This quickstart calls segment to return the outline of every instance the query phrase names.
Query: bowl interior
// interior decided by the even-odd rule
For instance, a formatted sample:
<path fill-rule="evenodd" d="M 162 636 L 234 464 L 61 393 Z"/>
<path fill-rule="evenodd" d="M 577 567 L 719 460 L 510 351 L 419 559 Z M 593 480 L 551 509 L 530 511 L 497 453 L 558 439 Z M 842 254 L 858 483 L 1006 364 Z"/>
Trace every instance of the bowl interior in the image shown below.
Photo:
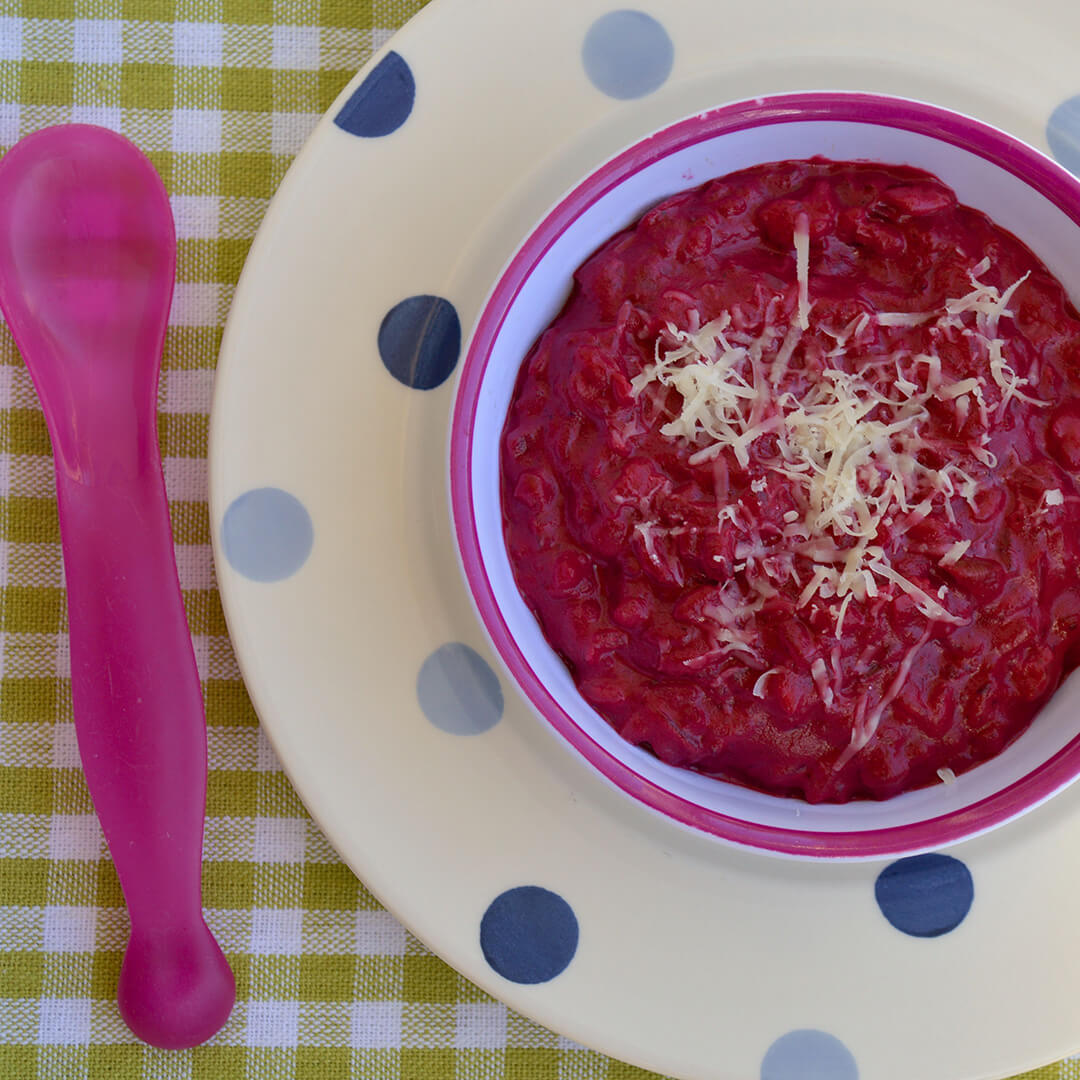
<path fill-rule="evenodd" d="M 1080 184 L 1041 154 L 974 121 L 927 106 L 860 95 L 831 95 L 832 108 L 801 109 L 791 97 L 733 106 L 685 121 L 622 154 L 576 188 L 527 240 L 496 287 L 470 345 L 455 412 L 451 454 L 453 500 L 465 570 L 486 627 L 500 655 L 535 707 L 609 779 L 661 812 L 720 837 L 778 853 L 862 857 L 925 849 L 983 831 L 1037 804 L 1067 784 L 1080 769 L 1080 681 L 1069 678 L 1025 734 L 998 756 L 955 780 L 884 801 L 812 806 L 798 800 L 775 797 L 668 766 L 625 741 L 580 697 L 564 664 L 548 645 L 516 587 L 503 542 L 499 481 L 499 440 L 520 364 L 536 338 L 560 311 L 568 295 L 573 271 L 600 245 L 659 200 L 728 173 L 764 162 L 813 157 L 907 164 L 931 171 L 955 190 L 961 202 L 981 210 L 1028 245 L 1076 298 L 1080 296 Z"/>

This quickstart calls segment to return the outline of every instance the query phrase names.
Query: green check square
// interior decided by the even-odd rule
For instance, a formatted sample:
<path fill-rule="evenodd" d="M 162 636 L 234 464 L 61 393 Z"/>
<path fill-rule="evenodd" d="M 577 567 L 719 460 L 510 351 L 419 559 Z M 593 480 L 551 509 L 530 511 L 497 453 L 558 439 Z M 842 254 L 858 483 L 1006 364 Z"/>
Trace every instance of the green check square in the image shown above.
<path fill-rule="evenodd" d="M 258 775 L 255 771 L 232 770 L 210 770 L 208 778 L 207 793 L 207 816 L 229 816 L 255 813 L 258 803 Z"/>
<path fill-rule="evenodd" d="M 212 679 L 207 681 L 205 689 L 205 697 L 208 722 L 215 725 L 250 726 L 257 724 L 257 717 L 242 683 L 238 680 L 226 680 Z"/>
<path fill-rule="evenodd" d="M 254 901 L 256 869 L 254 862 L 236 860 L 204 861 L 203 870 L 203 898 L 205 907 L 235 910 L 250 910 Z"/>
<path fill-rule="evenodd" d="M 349 1001 L 353 999 L 356 962 L 351 955 L 301 955 L 300 960 L 299 994 L 302 1001 Z"/>
<path fill-rule="evenodd" d="M 39 408 L 12 408 L 7 414 L 7 448 L 13 455 L 50 456 L 52 451 L 48 433 L 43 414 Z"/>
<path fill-rule="evenodd" d="M 329 910 L 340 911 L 356 910 L 358 901 L 358 882 L 350 870 L 341 863 L 324 864 L 320 863 L 308 863 L 305 868 L 303 891 L 303 907 L 309 911 Z"/>
<path fill-rule="evenodd" d="M 347 28 L 367 28 L 375 25 L 374 6 L 373 0 L 322 0 L 320 7 L 320 21 L 323 26 Z"/>
<path fill-rule="evenodd" d="M 37 1048 L 33 1046 L 17 1045 L 0 1045 L 0 1076 L 14 1080 L 38 1076 Z"/>
<path fill-rule="evenodd" d="M 422 1004 L 427 1003 L 452 1003 L 458 1000 L 457 985 L 458 976 L 455 971 L 437 957 L 429 954 L 423 955 L 408 955 L 404 957 L 404 970 L 402 990 L 402 999 L 407 1002 Z"/>
<path fill-rule="evenodd" d="M 335 1080 L 353 1075 L 350 1070 L 351 1062 L 351 1049 L 342 1047 L 299 1046 L 296 1052 L 296 1067 L 295 1080 Z"/>
<path fill-rule="evenodd" d="M 182 501 L 170 503 L 173 540 L 178 544 L 207 544 L 211 542 L 209 523 L 209 512 L 207 503 Z"/>
<path fill-rule="evenodd" d="M 97 906 L 104 908 L 119 908 L 124 906 L 124 900 L 118 877 L 113 862 L 108 858 L 104 858 L 97 863 L 96 876 L 96 890 L 95 897 Z"/>
<path fill-rule="evenodd" d="M 121 69 L 120 102 L 122 109 L 167 110 L 174 106 L 174 89 L 173 70 L 170 65 L 156 63 L 125 63 Z"/>
<path fill-rule="evenodd" d="M 251 245 L 251 238 L 238 238 L 236 239 L 220 239 L 215 242 L 216 256 L 216 262 L 213 275 L 218 281 L 230 283 L 237 282 Z"/>
<path fill-rule="evenodd" d="M 275 183 L 272 167 L 272 156 L 267 153 L 241 152 L 223 152 L 220 156 L 220 191 L 224 197 L 269 198 L 273 194 Z"/>
<path fill-rule="evenodd" d="M 25 721 L 35 723 L 50 721 L 56 716 L 58 696 L 60 688 L 58 681 L 52 678 L 25 678 L 3 678 L 0 682 L 0 715 L 6 723 Z"/>
<path fill-rule="evenodd" d="M 270 25 L 273 21 L 274 14 L 272 0 L 222 0 L 222 22 L 241 25 Z"/>
<path fill-rule="evenodd" d="M 161 413 L 158 417 L 158 432 L 159 446 L 163 456 L 190 457 L 205 457 L 208 439 L 209 417 L 201 414 L 175 414 Z"/>
<path fill-rule="evenodd" d="M 224 1080 L 251 1075 L 246 1069 L 247 1050 L 241 1046 L 204 1046 L 193 1049 L 192 1056 L 191 1080 Z"/>
<path fill-rule="evenodd" d="M 146 150 L 146 155 L 154 166 L 167 190 L 171 191 L 173 178 L 174 155 L 173 151 L 155 150 Z"/>
<path fill-rule="evenodd" d="M 20 15 L 25 19 L 49 19 L 54 20 L 75 18 L 75 0 L 22 0 Z"/>
<path fill-rule="evenodd" d="M 60 540 L 57 506 L 55 498 L 36 498 L 16 496 L 6 500 L 6 514 L 0 514 L 0 519 L 6 522 L 6 538 L 16 544 L 59 544 Z"/>
<path fill-rule="evenodd" d="M 559 1075 L 559 1050 L 552 1048 L 524 1048 L 508 1047 L 506 1051 L 505 1069 L 500 1080 L 536 1080 L 536 1076 L 555 1077 Z"/>
<path fill-rule="evenodd" d="M 401 1065 L 400 1080 L 455 1080 L 455 1052 L 448 1048 L 402 1048 L 401 1053 Z M 537 1080 L 538 1074 L 534 1073 L 528 1080 Z"/>
<path fill-rule="evenodd" d="M 53 777 L 51 769 L 38 767 L 0 766 L 0 813 L 23 814 L 49 814 L 53 807 Z"/>
<path fill-rule="evenodd" d="M 90 987 L 87 994 L 96 1001 L 112 1001 L 117 995 L 117 985 L 120 980 L 120 967 L 123 962 L 123 953 L 118 949 L 110 949 L 107 954 L 102 951 L 94 954 L 94 965 L 90 973 Z"/>
<path fill-rule="evenodd" d="M 50 867 L 48 859 L 4 859 L 0 876 L 0 907 L 43 907 L 47 901 Z"/>
<path fill-rule="evenodd" d="M 271 69 L 257 68 L 225 67 L 221 74 L 221 101 L 223 109 L 244 112 L 273 112 L 275 107 L 273 91 L 273 73 Z"/>
<path fill-rule="evenodd" d="M 44 953 L 27 951 L 7 951 L 0 954 L 0 998 L 34 998 L 41 994 L 44 976 L 45 958 Z"/>
<path fill-rule="evenodd" d="M 190 590 L 183 594 L 184 601 L 191 633 L 223 637 L 228 634 L 221 605 L 220 597 L 216 590 Z"/>
<path fill-rule="evenodd" d="M 223 330 L 219 325 L 208 327 L 171 327 L 167 330 L 164 352 L 164 366 L 166 370 L 179 370 L 212 369 L 214 360 L 219 352 Z"/>
<path fill-rule="evenodd" d="M 57 633 L 61 628 L 65 599 L 64 591 L 58 588 L 8 586 L 0 590 L 3 607 L 3 629 L 9 633 Z"/>
<path fill-rule="evenodd" d="M 229 953 L 226 957 L 233 972 L 235 983 L 237 1000 L 248 1000 L 251 996 L 251 958 L 249 954 Z"/>
<path fill-rule="evenodd" d="M 127 1044 L 91 1044 L 87 1049 L 88 1058 L 86 1080 L 136 1080 L 143 1075 L 144 1047 L 136 1043 Z"/>
<path fill-rule="evenodd" d="M 122 19 L 133 22 L 172 22 L 176 17 L 176 6 L 173 0 L 123 0 L 122 11 Z"/>

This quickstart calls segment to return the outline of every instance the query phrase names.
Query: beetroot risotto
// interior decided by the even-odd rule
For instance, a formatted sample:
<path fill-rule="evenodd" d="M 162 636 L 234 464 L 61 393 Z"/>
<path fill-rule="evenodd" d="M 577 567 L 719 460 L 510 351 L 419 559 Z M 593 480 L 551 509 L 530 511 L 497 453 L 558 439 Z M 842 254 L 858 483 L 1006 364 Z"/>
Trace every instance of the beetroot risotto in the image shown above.
<path fill-rule="evenodd" d="M 1080 318 L 1059 283 L 1026 247 L 927 173 L 907 167 L 811 160 L 757 166 L 670 198 L 604 245 L 578 269 L 567 305 L 526 356 L 500 444 L 506 548 L 521 592 L 587 701 L 626 739 L 673 765 L 814 803 L 880 798 L 945 781 L 998 753 L 1023 730 L 1080 658 L 1080 507 L 1073 478 L 1080 465 Z"/>

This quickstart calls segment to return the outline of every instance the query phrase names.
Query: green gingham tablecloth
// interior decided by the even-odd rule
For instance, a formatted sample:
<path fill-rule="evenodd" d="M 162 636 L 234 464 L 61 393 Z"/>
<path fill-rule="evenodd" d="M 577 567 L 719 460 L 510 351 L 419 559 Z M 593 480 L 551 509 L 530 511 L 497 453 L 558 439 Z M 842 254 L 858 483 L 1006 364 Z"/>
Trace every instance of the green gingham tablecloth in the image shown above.
<path fill-rule="evenodd" d="M 168 1053 L 137 1044 L 119 1018 L 114 997 L 128 927 L 119 886 L 80 771 L 71 713 L 65 597 L 48 436 L 31 383 L 5 326 L 0 331 L 0 1080 L 129 1080 L 404 1078 L 408 1080 L 586 1080 L 650 1075 L 580 1047 L 512 1013 L 434 957 L 387 913 L 343 865 L 303 809 L 257 724 L 228 641 L 214 577 L 206 500 L 208 412 L 222 326 L 245 254 L 274 189 L 317 119 L 349 78 L 424 0 L 0 0 L 0 153 L 35 128 L 75 120 L 121 130 L 151 156 L 171 194 L 179 241 L 178 279 L 161 376 L 159 431 L 181 578 L 207 705 L 210 769 L 203 891 L 209 919 L 236 973 L 239 999 L 230 1022 L 208 1046 Z M 1029 1080 L 1080 1078 L 1080 1060 L 1026 1073 Z"/>

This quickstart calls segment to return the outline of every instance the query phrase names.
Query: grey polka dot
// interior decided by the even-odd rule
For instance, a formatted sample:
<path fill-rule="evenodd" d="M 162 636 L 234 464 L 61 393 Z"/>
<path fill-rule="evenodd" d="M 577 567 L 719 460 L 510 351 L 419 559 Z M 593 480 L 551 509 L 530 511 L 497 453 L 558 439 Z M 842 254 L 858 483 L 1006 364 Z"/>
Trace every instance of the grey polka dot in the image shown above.
<path fill-rule="evenodd" d="M 445 732 L 457 735 L 474 735 L 487 731 L 499 721 L 503 712 L 503 695 L 498 678 L 487 663 L 470 647 L 461 643 L 450 643 L 440 647 L 423 662 L 417 680 L 417 694 L 422 711 L 431 723 Z"/>
<path fill-rule="evenodd" d="M 274 582 L 290 577 L 306 562 L 313 545 L 313 528 L 310 516 L 301 502 L 293 495 L 276 487 L 265 487 L 248 491 L 234 500 L 225 512 L 222 528 L 222 542 L 226 559 L 235 570 L 249 579 L 265 583 Z"/>
<path fill-rule="evenodd" d="M 655 91 L 666 81 L 673 67 L 674 49 L 672 41 L 662 25 L 653 17 L 640 11 L 623 9 L 610 12 L 596 20 L 590 27 L 583 42 L 582 61 L 588 78 L 602 92 L 616 99 L 631 99 L 641 97 Z"/>
<path fill-rule="evenodd" d="M 762 1062 L 760 1080 L 858 1080 L 859 1073 L 853 1056 L 840 1040 L 825 1032 L 814 1029 L 801 1029 L 789 1032 L 775 1041 L 768 1050 Z"/>
<path fill-rule="evenodd" d="M 1047 125 L 1047 139 L 1054 156 L 1063 166 L 1080 177 L 1080 94 L 1065 101 L 1053 111 Z"/>

